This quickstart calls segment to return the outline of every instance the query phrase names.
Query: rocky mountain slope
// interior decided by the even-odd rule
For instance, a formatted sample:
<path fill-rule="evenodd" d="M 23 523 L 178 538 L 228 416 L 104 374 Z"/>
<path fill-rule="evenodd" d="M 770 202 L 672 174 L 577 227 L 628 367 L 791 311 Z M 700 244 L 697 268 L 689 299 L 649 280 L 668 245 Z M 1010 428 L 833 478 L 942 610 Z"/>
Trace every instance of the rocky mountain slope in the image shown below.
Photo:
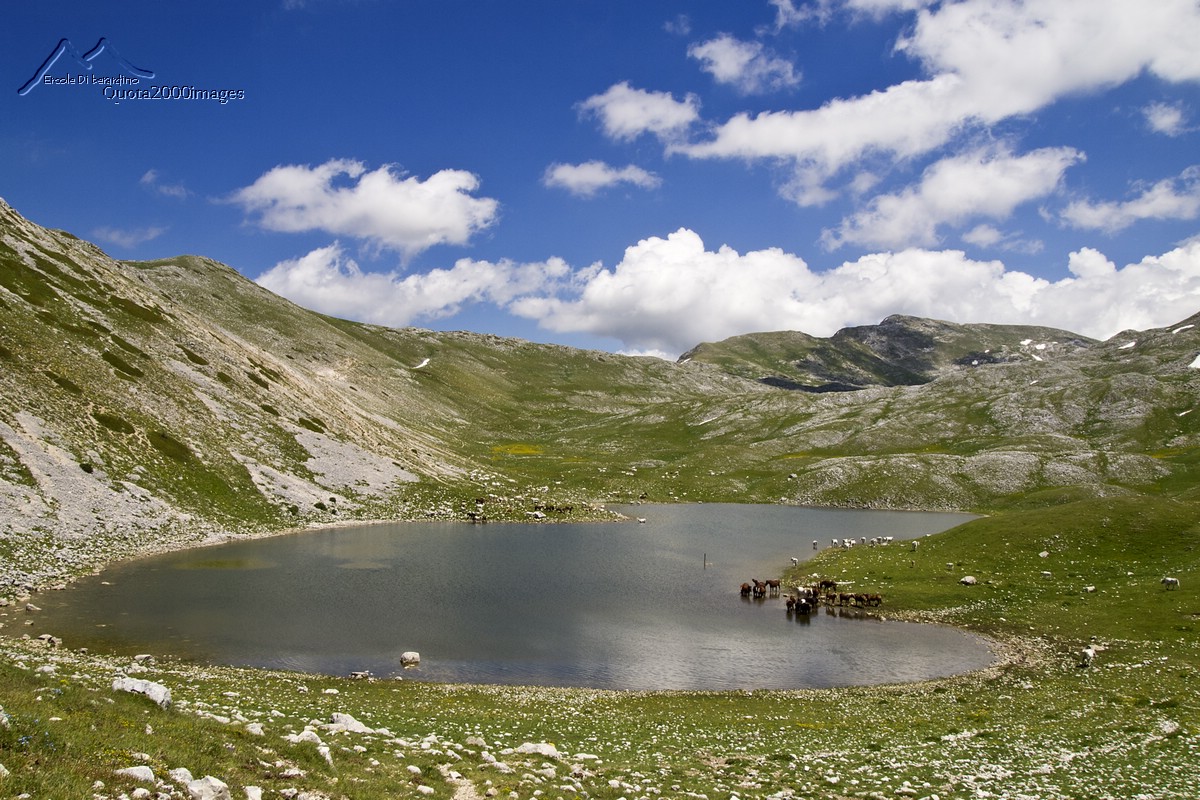
<path fill-rule="evenodd" d="M 1092 345 L 1095 341 L 1063 330 L 1034 326 L 977 324 L 958 324 L 893 314 L 877 325 L 845 328 L 825 339 L 794 331 L 746 334 L 715 343 L 703 343 L 679 358 L 682 363 L 693 361 L 718 365 L 726 371 L 778 387 L 813 392 L 848 391 L 871 386 L 920 385 L 959 368 L 1002 363 L 1024 363 L 1058 357 Z"/>
<path fill-rule="evenodd" d="M 0 201 L 0 595 L 22 584 L 43 584 L 120 557 L 212 539 L 357 518 L 552 519 L 602 515 L 604 502 L 638 500 L 766 501 L 905 508 L 990 508 L 1102 495 L 1192 491 L 1198 442 L 1200 317 L 1098 343 L 1065 332 L 1009 326 L 968 326 L 898 317 L 819 341 L 799 334 L 757 334 L 699 348 L 678 364 L 467 333 L 385 328 L 338 320 L 294 306 L 210 259 L 188 256 L 150 262 L 118 262 L 88 242 L 32 224 Z M 786 391 L 792 385 L 865 389 L 835 392 Z"/>

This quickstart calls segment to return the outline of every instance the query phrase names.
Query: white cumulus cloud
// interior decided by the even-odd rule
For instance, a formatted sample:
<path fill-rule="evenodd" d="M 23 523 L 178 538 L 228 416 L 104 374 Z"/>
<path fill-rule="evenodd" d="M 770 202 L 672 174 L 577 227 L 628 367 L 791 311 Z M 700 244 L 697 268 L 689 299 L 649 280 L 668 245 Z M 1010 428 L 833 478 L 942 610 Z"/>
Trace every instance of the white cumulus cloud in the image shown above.
<path fill-rule="evenodd" d="M 552 290 L 553 286 L 569 276 L 569 267 L 559 258 L 536 263 L 496 262 L 460 259 L 450 269 L 434 269 L 424 273 L 403 275 L 395 271 L 381 273 L 365 271 L 345 253 L 337 242 L 293 260 L 282 261 L 256 279 L 260 285 L 303 306 L 334 316 L 399 328 L 420 321 L 452 316 L 468 304 L 485 302 L 504 307 L 523 294 Z"/>
<path fill-rule="evenodd" d="M 847 325 L 873 324 L 894 312 L 961 322 L 984 322 L 1046 325 L 1104 339 L 1124 329 L 1164 326 L 1196 313 L 1200 304 L 1200 241 L 1119 269 L 1095 250 L 1085 249 L 1072 254 L 1067 265 L 1072 276 L 1053 282 L 1005 267 L 1003 262 L 971 260 L 962 251 L 916 249 L 867 255 L 824 272 L 814 272 L 801 257 L 774 248 L 741 254 L 726 246 L 710 251 L 695 232 L 683 228 L 665 238 L 651 237 L 627 249 L 621 262 L 611 269 L 597 265 L 578 271 L 570 282 L 560 282 L 555 290 L 516 297 L 508 309 L 553 331 L 586 333 L 618 339 L 628 351 L 681 353 L 698 343 L 754 331 L 795 329 L 824 337 Z"/>
<path fill-rule="evenodd" d="M 378 247 L 411 256 L 438 244 L 466 244 L 473 235 L 496 222 L 499 204 L 495 199 L 472 196 L 479 187 L 479 178 L 462 170 L 441 170 L 424 180 L 396 173 L 389 164 L 370 171 L 361 162 L 348 159 L 334 159 L 317 166 L 281 165 L 267 171 L 252 184 L 233 192 L 229 200 L 258 217 L 258 224 L 269 230 L 291 232 L 318 230 L 360 238 Z"/>
<path fill-rule="evenodd" d="M 656 175 L 633 165 L 617 168 L 600 161 L 593 160 L 579 164 L 554 163 L 543 174 L 543 184 L 549 187 L 561 188 L 577 196 L 590 197 L 607 188 L 621 184 L 629 184 L 640 188 L 651 189 L 661 185 L 661 179 Z"/>
<path fill-rule="evenodd" d="M 876 196 L 862 210 L 843 220 L 837 230 L 826 230 L 822 237 L 826 246 L 834 248 L 848 243 L 880 248 L 927 247 L 939 243 L 938 227 L 946 224 L 957 225 L 974 218 L 1005 219 L 1021 204 L 1047 195 L 1058 187 L 1066 169 L 1082 160 L 1082 154 L 1072 148 L 1044 148 L 1019 156 L 994 148 L 987 148 L 943 159 L 927 168 L 918 184 L 897 193 Z"/>
<path fill-rule="evenodd" d="M 602 94 L 592 96 L 578 105 L 580 112 L 597 117 L 606 135 L 615 140 L 632 140 L 645 133 L 650 133 L 665 141 L 673 141 L 683 134 L 699 117 L 699 100 L 693 95 L 688 95 L 680 102 L 669 93 L 648 91 L 631 87 L 627 81 L 612 86 Z"/>
<path fill-rule="evenodd" d="M 1142 109 L 1147 125 L 1152 131 L 1174 137 L 1182 134 L 1187 131 L 1187 124 L 1186 115 L 1181 105 L 1156 102 L 1148 105 Z"/>
<path fill-rule="evenodd" d="M 701 62 L 701 68 L 713 76 L 717 82 L 732 86 L 745 95 L 793 87 L 800 83 L 801 77 L 792 63 L 771 53 L 762 43 L 742 41 L 732 36 L 725 34 L 715 38 L 689 47 L 687 55 Z"/>
<path fill-rule="evenodd" d="M 1191 220 L 1200 216 L 1200 166 L 1193 166 L 1184 170 L 1178 177 L 1159 181 L 1143 189 L 1137 196 L 1125 201 L 1104 201 L 1095 203 L 1084 200 L 1078 200 L 1071 203 L 1062 211 L 1062 218 L 1074 227 L 1112 232 L 1119 231 L 1140 220 L 1153 219 Z"/>
<path fill-rule="evenodd" d="M 1110 88 L 1147 73 L 1169 82 L 1200 80 L 1200 59 L 1196 59 L 1194 41 L 1200 41 L 1200 7 L 1192 0 L 1157 0 L 1153 3 L 1136 3 L 1125 0 L 963 0 L 933 4 L 879 0 L 827 3 L 822 8 L 879 13 L 895 11 L 914 15 L 912 30 L 896 48 L 922 65 L 927 77 L 904 81 L 863 95 L 830 100 L 819 108 L 737 114 L 715 128 L 711 139 L 675 144 L 671 149 L 698 158 L 784 159 L 792 162 L 798 176 L 787 188 L 788 196 L 804 205 L 829 199 L 823 184 L 842 169 L 871 154 L 903 159 L 921 156 L 942 147 L 966 129 L 983 128 L 1036 111 L 1066 96 Z M 782 16 L 791 4 L 775 3 Z"/>

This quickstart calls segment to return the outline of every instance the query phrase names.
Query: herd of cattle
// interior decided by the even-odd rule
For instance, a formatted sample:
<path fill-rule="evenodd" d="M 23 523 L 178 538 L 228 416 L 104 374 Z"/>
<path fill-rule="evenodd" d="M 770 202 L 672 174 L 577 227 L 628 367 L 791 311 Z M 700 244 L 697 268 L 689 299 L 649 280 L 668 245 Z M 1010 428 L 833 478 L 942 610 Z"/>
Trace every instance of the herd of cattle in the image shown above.
<path fill-rule="evenodd" d="M 810 614 L 820 605 L 863 608 L 868 607 L 879 607 L 882 603 L 882 596 L 878 594 L 855 593 L 838 591 L 839 585 L 835 580 L 826 578 L 808 586 L 792 586 L 793 593 L 787 594 L 785 604 L 787 613 Z M 779 596 L 781 592 L 781 581 L 777 579 L 770 579 L 763 581 L 753 578 L 751 583 L 743 583 L 740 587 L 740 593 L 743 598 L 761 599 L 769 596 Z"/>

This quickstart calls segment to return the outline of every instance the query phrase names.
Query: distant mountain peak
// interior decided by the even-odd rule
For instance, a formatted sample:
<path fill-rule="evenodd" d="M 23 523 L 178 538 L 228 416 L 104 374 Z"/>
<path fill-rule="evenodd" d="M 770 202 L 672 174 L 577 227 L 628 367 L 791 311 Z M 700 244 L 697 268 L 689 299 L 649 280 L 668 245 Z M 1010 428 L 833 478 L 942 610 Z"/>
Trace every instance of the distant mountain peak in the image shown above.
<path fill-rule="evenodd" d="M 1038 326 L 956 323 L 894 313 L 877 324 L 843 328 L 826 339 L 798 332 L 753 333 L 699 345 L 680 358 L 716 364 L 728 371 L 775 387 L 812 392 L 849 391 L 875 386 L 921 385 L 951 371 L 991 364 L 1041 360 L 1050 354 L 1060 355 L 1093 346 L 1096 341 L 1068 331 Z"/>

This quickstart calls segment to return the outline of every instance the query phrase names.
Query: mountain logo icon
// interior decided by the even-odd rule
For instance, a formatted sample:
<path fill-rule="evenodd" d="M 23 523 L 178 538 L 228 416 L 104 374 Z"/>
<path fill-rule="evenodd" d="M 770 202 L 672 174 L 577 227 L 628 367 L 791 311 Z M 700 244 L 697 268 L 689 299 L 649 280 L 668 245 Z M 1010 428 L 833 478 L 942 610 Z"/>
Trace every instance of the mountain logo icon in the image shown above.
<path fill-rule="evenodd" d="M 154 72 L 135 66 L 120 56 L 116 49 L 105 37 L 101 37 L 95 46 L 82 56 L 68 38 L 61 39 L 55 48 L 30 80 L 17 91 L 20 96 L 26 95 L 43 80 L 53 66 L 63 55 L 67 55 L 87 71 L 93 70 L 94 66 L 93 61 L 103 53 L 107 53 L 123 71 L 131 76 L 142 78 L 155 78 Z"/>

